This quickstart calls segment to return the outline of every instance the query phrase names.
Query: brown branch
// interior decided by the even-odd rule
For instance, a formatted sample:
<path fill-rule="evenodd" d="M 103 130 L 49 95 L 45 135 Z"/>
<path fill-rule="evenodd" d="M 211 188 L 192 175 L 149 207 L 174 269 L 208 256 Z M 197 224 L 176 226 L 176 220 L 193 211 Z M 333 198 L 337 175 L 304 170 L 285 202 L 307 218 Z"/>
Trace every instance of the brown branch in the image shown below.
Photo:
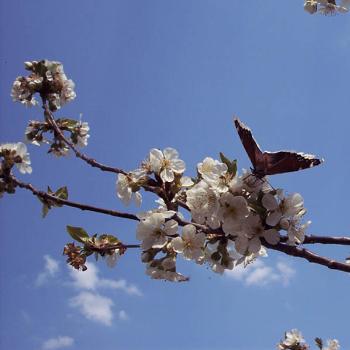
<path fill-rule="evenodd" d="M 51 195 L 46 192 L 37 189 L 29 183 L 24 183 L 18 180 L 12 176 L 11 178 L 14 184 L 15 184 L 21 188 L 27 189 L 27 190 L 31 191 L 34 195 L 43 199 L 50 202 L 50 201 L 58 204 L 67 206 L 77 208 L 84 211 L 90 211 L 100 213 L 107 215 L 139 221 L 138 217 L 134 214 L 116 211 L 114 210 L 106 209 L 92 206 L 59 198 L 55 196 Z"/>
<path fill-rule="evenodd" d="M 306 235 L 303 244 L 313 244 L 317 243 L 322 244 L 329 244 L 346 245 L 350 245 L 350 237 L 334 237 L 326 236 L 310 235 Z"/>
<path fill-rule="evenodd" d="M 333 237 L 329 236 L 309 235 L 305 235 L 305 236 L 304 240 L 302 244 L 321 244 L 342 245 L 346 245 L 344 246 L 350 245 L 350 237 Z M 283 243 L 285 243 L 288 241 L 288 237 L 284 236 L 281 236 L 281 240 L 279 240 Z"/>
<path fill-rule="evenodd" d="M 65 137 L 62 131 L 57 124 L 52 113 L 49 108 L 47 104 L 43 101 L 44 114 L 47 120 L 51 125 L 55 132 L 67 145 L 75 154 L 79 158 L 83 160 L 88 164 L 93 167 L 98 168 L 103 171 L 115 173 L 120 173 L 125 175 L 127 174 L 124 170 L 117 168 L 108 166 L 98 162 L 96 160 L 89 157 L 85 154 L 79 151 L 74 145 L 74 144 Z"/>
<path fill-rule="evenodd" d="M 280 243 L 276 245 L 271 245 L 266 242 L 262 242 L 264 246 L 270 249 L 279 251 L 291 256 L 298 257 L 308 260 L 310 263 L 314 263 L 325 266 L 331 269 L 347 272 L 350 272 L 350 264 L 342 263 L 335 260 L 329 259 L 325 257 L 320 256 L 304 248 L 301 248 L 296 246 L 292 246 Z"/>

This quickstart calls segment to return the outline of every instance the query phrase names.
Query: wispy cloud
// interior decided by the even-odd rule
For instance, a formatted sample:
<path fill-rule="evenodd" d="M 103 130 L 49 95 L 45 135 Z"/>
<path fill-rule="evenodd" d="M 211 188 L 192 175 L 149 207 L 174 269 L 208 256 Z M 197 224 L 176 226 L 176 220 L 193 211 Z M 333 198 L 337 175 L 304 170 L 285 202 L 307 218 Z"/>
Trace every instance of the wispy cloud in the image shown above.
<path fill-rule="evenodd" d="M 267 266 L 262 260 L 258 260 L 244 268 L 241 264 L 232 270 L 225 272 L 227 276 L 236 280 L 241 281 L 248 286 L 256 285 L 257 286 L 265 286 L 272 283 L 281 283 L 284 287 L 288 285 L 295 274 L 295 270 L 291 266 L 284 262 L 278 262 L 275 267 L 271 266 Z"/>
<path fill-rule="evenodd" d="M 118 314 L 119 319 L 125 321 L 129 319 L 129 317 L 125 310 L 120 310 Z"/>
<path fill-rule="evenodd" d="M 45 264 L 44 269 L 43 271 L 39 273 L 36 279 L 35 284 L 37 286 L 41 286 L 46 283 L 48 279 L 54 277 L 57 273 L 59 270 L 59 262 L 48 255 L 44 255 Z"/>
<path fill-rule="evenodd" d="M 97 293 L 94 293 L 85 291 L 70 299 L 70 306 L 78 309 L 87 319 L 95 321 L 103 324 L 109 326 L 112 324 L 113 316 L 112 307 L 114 303 L 110 298 L 102 296 Z"/>
<path fill-rule="evenodd" d="M 122 279 L 120 280 L 104 279 L 99 277 L 99 271 L 96 265 L 92 263 L 86 263 L 88 269 L 84 272 L 75 270 L 70 267 L 70 275 L 73 281 L 73 286 L 82 291 L 76 296 L 70 299 L 69 304 L 72 307 L 78 309 L 81 314 L 88 319 L 98 322 L 107 326 L 111 325 L 114 318 L 113 310 L 114 302 L 109 298 L 100 294 L 100 289 L 105 289 L 120 290 L 130 295 L 142 296 L 142 293 L 137 286 L 133 285 Z M 118 314 L 118 318 L 124 321 L 130 318 L 129 317 L 125 310 L 120 310 Z"/>
<path fill-rule="evenodd" d="M 130 295 L 142 296 L 142 292 L 140 291 L 138 287 L 132 284 L 128 284 L 125 280 L 121 279 L 122 280 L 103 279 L 99 277 L 99 271 L 96 265 L 92 263 L 85 263 L 88 268 L 87 270 L 83 272 L 72 269 L 70 270 L 70 274 L 73 280 L 73 283 L 76 288 L 83 289 L 91 290 L 95 291 L 99 288 L 113 289 L 117 290 L 121 290 Z"/>
<path fill-rule="evenodd" d="M 71 346 L 74 344 L 74 340 L 72 337 L 66 336 L 57 336 L 59 337 L 49 339 L 43 343 L 42 348 L 44 350 L 53 350 L 70 347 Z"/>

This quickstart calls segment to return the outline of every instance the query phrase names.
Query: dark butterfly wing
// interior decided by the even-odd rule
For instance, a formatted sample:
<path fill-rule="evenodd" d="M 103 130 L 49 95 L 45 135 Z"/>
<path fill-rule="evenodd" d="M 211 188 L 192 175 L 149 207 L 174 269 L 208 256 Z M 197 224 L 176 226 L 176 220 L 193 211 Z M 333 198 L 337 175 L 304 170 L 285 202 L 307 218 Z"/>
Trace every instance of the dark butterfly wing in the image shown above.
<path fill-rule="evenodd" d="M 255 169 L 259 169 L 263 163 L 264 159 L 263 158 L 263 154 L 259 146 L 254 138 L 250 129 L 246 126 L 237 118 L 234 119 L 235 126 L 236 128 L 242 143 L 249 157 L 254 168 Z"/>
<path fill-rule="evenodd" d="M 292 152 L 288 151 L 281 151 L 277 152 L 263 152 L 264 164 L 264 173 L 267 175 L 271 175 L 276 174 L 296 171 L 313 167 L 318 165 L 322 163 L 324 159 L 318 159 L 313 155 L 309 154 Z"/>

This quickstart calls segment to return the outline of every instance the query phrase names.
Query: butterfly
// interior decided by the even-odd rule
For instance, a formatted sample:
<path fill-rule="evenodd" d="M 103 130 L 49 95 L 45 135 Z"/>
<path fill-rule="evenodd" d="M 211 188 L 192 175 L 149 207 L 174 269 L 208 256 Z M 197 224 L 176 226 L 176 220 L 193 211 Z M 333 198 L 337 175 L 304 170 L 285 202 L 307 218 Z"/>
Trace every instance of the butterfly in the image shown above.
<path fill-rule="evenodd" d="M 259 146 L 254 138 L 250 129 L 246 126 L 237 118 L 235 118 L 234 123 L 242 143 L 250 159 L 253 166 L 252 171 L 253 175 L 259 178 L 263 178 L 267 175 L 271 175 L 296 171 L 313 167 L 322 163 L 325 160 L 316 158 L 314 155 L 289 151 L 267 152 L 269 151 L 262 152 Z"/>

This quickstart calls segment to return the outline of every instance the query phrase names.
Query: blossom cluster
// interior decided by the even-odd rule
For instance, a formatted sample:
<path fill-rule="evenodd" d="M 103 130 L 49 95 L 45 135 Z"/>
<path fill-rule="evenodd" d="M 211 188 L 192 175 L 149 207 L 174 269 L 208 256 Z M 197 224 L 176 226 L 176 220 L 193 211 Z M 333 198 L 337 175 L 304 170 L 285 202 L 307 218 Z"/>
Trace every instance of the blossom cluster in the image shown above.
<path fill-rule="evenodd" d="M 339 6 L 336 2 L 335 0 L 305 0 L 304 5 L 304 10 L 311 14 L 318 13 L 320 13 L 326 15 L 332 15 L 336 13 L 344 13 L 349 11 L 350 5 L 350 0 L 342 0 Z"/>
<path fill-rule="evenodd" d="M 199 264 L 208 263 L 215 272 L 223 273 L 225 269 L 232 269 L 240 263 L 248 263 L 258 257 L 266 254 L 265 246 L 278 244 L 282 238 L 289 244 L 293 245 L 302 243 L 304 239 L 304 232 L 309 223 L 302 224 L 301 220 L 306 211 L 303 205 L 303 199 L 300 194 L 285 195 L 282 190 L 272 188 L 266 178 L 261 179 L 246 171 L 238 177 L 236 163 L 221 155 L 221 161 L 207 157 L 197 165 L 197 177 L 192 179 L 184 176 L 185 164 L 179 157 L 178 152 L 170 147 L 164 150 L 152 149 L 148 157 L 137 170 L 126 175 L 119 174 L 117 182 L 117 195 L 125 204 L 129 204 L 133 196 L 137 205 L 141 203 L 140 188 L 154 184 L 160 188 L 161 207 L 138 215 L 140 222 L 137 228 L 137 237 L 141 242 L 141 247 L 144 252 L 142 261 L 147 263 L 147 273 L 153 278 L 161 278 L 174 281 L 184 280 L 182 275 L 176 272 L 176 258 L 178 254 Z M 191 218 L 190 222 L 185 222 L 177 207 L 181 206 L 189 211 Z M 181 234 L 179 230 L 179 223 L 183 226 Z M 163 254 L 160 260 L 157 254 Z"/>
<path fill-rule="evenodd" d="M 50 144 L 49 153 L 52 153 L 57 156 L 66 156 L 69 152 L 69 148 L 63 139 L 55 134 L 54 133 L 53 140 L 46 139 L 44 135 L 52 132 L 52 124 L 44 120 L 44 122 L 32 120 L 29 123 L 25 131 L 25 135 L 26 141 L 38 146 L 39 146 L 43 143 Z M 68 133 L 70 141 L 75 145 L 79 147 L 83 147 L 87 146 L 90 135 L 88 133 L 90 128 L 87 122 L 78 121 L 73 119 L 63 118 L 58 118 L 55 122 L 62 133 Z"/>
<path fill-rule="evenodd" d="M 15 165 L 22 174 L 28 173 L 32 173 L 31 162 L 29 156 L 27 152 L 27 148 L 25 144 L 21 142 L 17 143 L 11 143 L 1 144 L 0 147 L 0 196 L 1 198 L 4 192 L 11 193 L 15 193 L 15 187 L 9 177 L 11 173 L 11 169 Z"/>
<path fill-rule="evenodd" d="M 306 343 L 300 331 L 296 329 L 292 329 L 291 331 L 286 332 L 284 338 L 277 346 L 277 350 L 306 350 L 310 348 Z M 323 341 L 319 338 L 315 339 L 316 344 L 320 350 L 339 350 L 340 346 L 338 340 L 332 339 L 327 340 L 327 344 L 328 345 L 324 346 Z"/>
<path fill-rule="evenodd" d="M 42 98 L 48 101 L 50 110 L 55 111 L 68 102 L 72 101 L 76 96 L 74 89 L 75 86 L 73 81 L 67 78 L 64 72 L 62 64 L 60 62 L 44 60 L 40 61 L 25 62 L 25 68 L 31 72 L 28 77 L 18 76 L 13 84 L 11 95 L 14 101 L 18 101 L 27 106 L 33 106 L 39 104 L 35 97 L 35 93 L 39 93 Z"/>

